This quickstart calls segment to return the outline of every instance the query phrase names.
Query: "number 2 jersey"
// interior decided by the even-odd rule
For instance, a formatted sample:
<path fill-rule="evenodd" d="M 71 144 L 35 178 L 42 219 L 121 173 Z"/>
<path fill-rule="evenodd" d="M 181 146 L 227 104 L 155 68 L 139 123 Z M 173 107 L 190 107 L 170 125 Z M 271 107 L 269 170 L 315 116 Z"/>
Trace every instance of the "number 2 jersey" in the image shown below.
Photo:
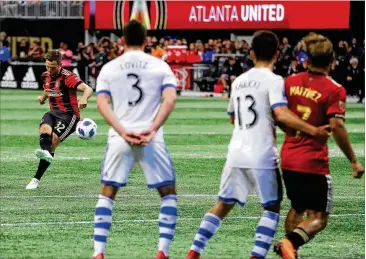
<path fill-rule="evenodd" d="M 177 82 L 175 77 L 169 65 L 163 61 L 141 51 L 128 51 L 121 56 L 104 65 L 97 79 L 97 94 L 104 93 L 110 95 L 112 102 L 114 112 L 122 124 L 127 130 L 138 131 L 149 129 L 160 107 L 162 92 L 166 87 L 172 87 L 176 88 Z M 157 133 L 155 139 L 163 141 L 162 128 Z M 110 129 L 109 136 L 117 135 L 114 129 Z"/>
<path fill-rule="evenodd" d="M 343 87 L 325 75 L 309 72 L 304 72 L 287 78 L 285 82 L 285 90 L 288 101 L 288 108 L 309 124 L 316 126 L 321 126 L 329 123 L 329 118 L 334 117 L 345 118 L 346 98 L 346 92 Z M 311 137 L 293 130 L 289 130 L 286 134 L 281 154 L 281 166 L 283 169 L 305 173 L 320 174 L 329 174 L 328 155 L 328 149 L 326 144 L 321 144 Z"/>
<path fill-rule="evenodd" d="M 247 72 L 236 78 L 232 84 L 230 101 L 228 109 L 228 113 L 235 116 L 235 126 L 229 146 L 227 158 L 226 166 L 233 167 L 257 169 L 274 169 L 278 167 L 278 154 L 276 142 L 276 131 L 275 122 L 271 111 L 278 106 L 287 106 L 287 101 L 284 92 L 284 82 L 283 78 L 274 74 L 269 68 L 252 68 Z"/>

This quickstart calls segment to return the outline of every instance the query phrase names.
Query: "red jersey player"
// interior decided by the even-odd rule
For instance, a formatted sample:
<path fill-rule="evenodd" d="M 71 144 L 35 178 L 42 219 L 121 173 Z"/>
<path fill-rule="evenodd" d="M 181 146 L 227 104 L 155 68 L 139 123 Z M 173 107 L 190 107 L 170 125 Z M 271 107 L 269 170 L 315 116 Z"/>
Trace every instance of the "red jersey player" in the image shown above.
<path fill-rule="evenodd" d="M 64 141 L 68 136 L 74 132 L 77 124 L 80 119 L 80 113 L 79 109 L 84 109 L 87 105 L 87 101 L 92 94 L 93 90 L 79 79 L 75 74 L 61 67 L 61 53 L 57 50 L 51 50 L 45 55 L 47 71 L 42 74 L 43 85 L 44 89 L 43 95 L 38 97 L 38 101 L 42 106 L 48 97 L 49 104 L 51 110 L 44 114 L 41 120 L 39 132 L 40 134 L 40 149 L 36 149 L 36 155 L 40 160 L 37 172 L 31 182 L 27 185 L 26 189 L 36 189 L 41 178 L 53 159 L 54 152 L 60 142 Z M 80 101 L 77 100 L 77 90 L 84 92 Z"/>
<path fill-rule="evenodd" d="M 309 241 L 318 233 L 326 227 L 332 204 L 332 181 L 329 174 L 328 151 L 326 143 L 320 143 L 313 138 L 300 132 L 286 130 L 286 135 L 281 154 L 281 165 L 288 198 L 291 202 L 291 208 L 287 216 L 285 226 L 286 238 L 275 244 L 274 249 L 284 259 L 297 259 L 297 249 Z M 363 175 L 364 169 L 358 161 L 350 143 L 344 123 L 345 115 L 346 92 L 344 88 L 327 76 L 331 64 L 333 60 L 333 47 L 328 38 L 311 32 L 304 40 L 308 54 L 309 71 L 288 77 L 285 82 L 285 93 L 288 100 L 288 108 L 308 123 L 318 126 L 329 124 L 336 142 L 350 162 L 353 169 L 353 176 L 359 178 Z M 308 216 L 304 221 L 303 217 L 305 211 Z"/>

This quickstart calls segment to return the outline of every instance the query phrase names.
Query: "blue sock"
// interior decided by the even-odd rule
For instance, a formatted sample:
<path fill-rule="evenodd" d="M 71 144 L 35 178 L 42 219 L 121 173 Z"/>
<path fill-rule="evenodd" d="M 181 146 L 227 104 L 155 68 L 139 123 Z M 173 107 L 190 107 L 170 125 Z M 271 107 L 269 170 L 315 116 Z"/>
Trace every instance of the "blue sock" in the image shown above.
<path fill-rule="evenodd" d="M 108 197 L 99 194 L 99 198 L 96 206 L 94 220 L 95 225 L 94 226 L 94 256 L 95 256 L 101 253 L 104 254 L 107 240 L 108 233 L 112 222 L 112 212 L 114 204 L 114 200 Z"/>
<path fill-rule="evenodd" d="M 261 219 L 257 226 L 255 237 L 255 245 L 252 251 L 252 256 L 259 258 L 265 258 L 272 243 L 272 240 L 276 231 L 280 217 L 279 214 L 272 212 L 268 211 L 264 211 L 262 215 Z"/>
<path fill-rule="evenodd" d="M 201 254 L 205 248 L 209 239 L 217 232 L 221 224 L 221 219 L 217 216 L 211 213 L 206 213 L 200 225 L 198 232 L 195 237 L 194 241 L 191 247 L 191 250 L 193 250 L 198 253 Z"/>
<path fill-rule="evenodd" d="M 177 199 L 176 195 L 167 195 L 162 198 L 162 202 L 159 217 L 159 239 L 158 250 L 163 251 L 166 256 L 168 256 L 170 246 L 174 236 L 176 226 L 177 218 Z"/>

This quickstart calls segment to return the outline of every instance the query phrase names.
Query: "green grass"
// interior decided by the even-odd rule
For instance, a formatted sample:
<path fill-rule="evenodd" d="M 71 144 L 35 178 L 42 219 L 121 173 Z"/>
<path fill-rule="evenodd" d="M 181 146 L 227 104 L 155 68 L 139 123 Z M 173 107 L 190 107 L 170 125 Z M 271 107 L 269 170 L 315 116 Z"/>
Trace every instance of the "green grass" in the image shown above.
<path fill-rule="evenodd" d="M 98 124 L 99 134 L 94 141 L 81 141 L 74 134 L 58 148 L 56 158 L 42 180 L 40 188 L 34 191 L 25 191 L 24 187 L 34 175 L 38 162 L 33 153 L 39 142 L 37 132 L 40 118 L 49 107 L 37 105 L 38 91 L 0 90 L 0 151 L 1 172 L 0 191 L 1 217 L 0 240 L 0 258 L 5 259 L 11 258 L 84 259 L 92 258 L 93 213 L 99 188 L 99 173 L 105 149 L 107 126 L 95 110 L 95 97 L 92 98 L 87 109 L 82 112 L 82 116 L 95 119 Z M 179 197 L 179 219 L 175 238 L 171 250 L 171 259 L 183 259 L 188 250 L 204 213 L 214 204 L 219 185 L 220 175 L 224 162 L 232 128 L 227 122 L 226 112 L 227 100 L 179 98 L 176 109 L 164 128 L 166 142 L 177 172 L 177 186 Z M 364 181 L 352 179 L 349 164 L 335 144 L 330 138 L 329 146 L 331 171 L 334 183 L 335 198 L 333 215 L 330 219 L 328 227 L 310 243 L 299 251 L 302 258 L 364 258 L 364 229 Z M 158 235 L 157 220 L 160 204 L 160 200 L 156 191 L 147 190 L 142 172 L 139 168 L 135 168 L 131 173 L 127 187 L 120 190 L 114 211 L 112 228 L 107 245 L 106 259 L 141 258 L 154 258 Z M 235 208 L 218 233 L 210 241 L 202 259 L 248 258 L 252 247 L 255 227 L 262 210 L 256 197 L 251 197 L 245 209 Z M 347 110 L 347 127 L 350 132 L 350 138 L 360 159 L 364 163 L 364 105 L 349 104 Z M 276 238 L 283 237 L 283 221 L 282 219 Z M 283 204 L 283 215 L 290 206 L 286 198 Z M 278 144 L 283 142 L 283 133 L 278 133 Z M 268 258 L 276 258 L 271 251 Z"/>

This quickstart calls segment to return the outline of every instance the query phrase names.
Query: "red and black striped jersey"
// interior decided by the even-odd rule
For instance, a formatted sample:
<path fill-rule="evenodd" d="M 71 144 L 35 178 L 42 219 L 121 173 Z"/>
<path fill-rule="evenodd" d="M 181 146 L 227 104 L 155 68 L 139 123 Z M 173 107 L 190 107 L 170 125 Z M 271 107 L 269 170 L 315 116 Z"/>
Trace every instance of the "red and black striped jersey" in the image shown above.
<path fill-rule="evenodd" d="M 57 110 L 66 112 L 74 115 L 80 118 L 80 112 L 78 107 L 77 92 L 77 87 L 83 82 L 79 79 L 77 75 L 67 70 L 62 68 L 60 72 L 57 76 L 52 77 L 48 71 L 42 74 L 43 88 L 47 92 L 50 108 L 52 110 Z"/>

